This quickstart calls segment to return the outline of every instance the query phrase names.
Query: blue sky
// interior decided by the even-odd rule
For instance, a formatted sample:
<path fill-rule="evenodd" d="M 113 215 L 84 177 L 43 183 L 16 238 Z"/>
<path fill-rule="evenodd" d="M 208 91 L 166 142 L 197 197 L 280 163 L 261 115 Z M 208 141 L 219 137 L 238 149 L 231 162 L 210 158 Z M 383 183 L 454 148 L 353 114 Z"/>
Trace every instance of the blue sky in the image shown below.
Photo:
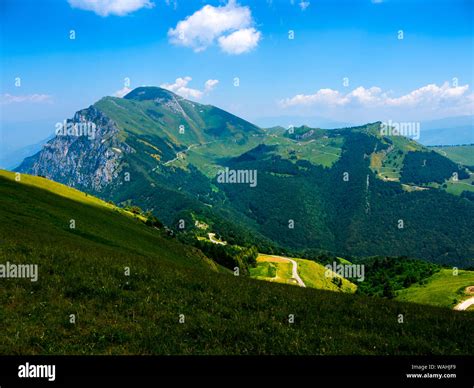
<path fill-rule="evenodd" d="M 3 0 L 0 5 L 2 58 L 0 104 L 2 131 L 0 140 L 7 149 L 33 143 L 54 132 L 54 125 L 105 96 L 125 91 L 124 78 L 130 78 L 130 88 L 145 85 L 165 86 L 187 98 L 216 105 L 257 123 L 263 117 L 294 116 L 319 116 L 342 122 L 362 122 L 380 120 L 418 120 L 472 114 L 474 102 L 472 91 L 473 75 L 473 34 L 474 6 L 472 1 L 318 0 L 229 1 L 103 0 L 94 9 L 93 0 Z M 70 39 L 70 30 L 75 31 L 75 39 Z M 236 76 L 240 86 L 233 86 Z M 291 29 L 295 39 L 289 39 Z"/>

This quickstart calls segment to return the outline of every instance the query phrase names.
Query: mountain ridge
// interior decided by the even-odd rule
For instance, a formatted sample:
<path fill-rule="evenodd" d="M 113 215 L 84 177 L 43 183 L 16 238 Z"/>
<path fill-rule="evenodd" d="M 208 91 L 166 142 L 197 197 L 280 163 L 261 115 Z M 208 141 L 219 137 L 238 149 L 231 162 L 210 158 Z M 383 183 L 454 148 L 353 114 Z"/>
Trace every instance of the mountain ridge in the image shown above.
<path fill-rule="evenodd" d="M 265 130 L 218 108 L 189 101 L 161 88 L 142 87 L 133 90 L 123 98 L 105 97 L 87 109 L 76 113 L 71 122 L 93 121 L 98 127 L 94 140 L 86 137 L 57 136 L 39 153 L 23 163 L 17 171 L 42 175 L 92 193 L 120 204 L 133 203 L 152 211 L 168 225 L 177 231 L 192 231 L 195 218 L 200 217 L 229 241 L 255 244 L 267 252 L 281 252 L 297 256 L 306 250 L 327 251 L 335 254 L 361 256 L 382 254 L 413 256 L 437 262 L 468 266 L 474 263 L 474 245 L 471 230 L 474 217 L 474 205 L 472 201 L 444 192 L 443 183 L 450 181 L 455 172 L 462 182 L 471 178 L 466 167 L 455 163 L 407 138 L 384 135 L 380 121 L 357 127 L 327 130 L 304 126 L 291 129 L 277 128 Z M 224 168 L 258 171 L 258 184 L 256 188 L 218 183 L 215 175 Z M 425 213 L 433 201 L 440 205 L 431 216 Z M 456 209 L 457 222 L 444 209 Z M 437 176 L 431 169 L 436 164 Z"/>

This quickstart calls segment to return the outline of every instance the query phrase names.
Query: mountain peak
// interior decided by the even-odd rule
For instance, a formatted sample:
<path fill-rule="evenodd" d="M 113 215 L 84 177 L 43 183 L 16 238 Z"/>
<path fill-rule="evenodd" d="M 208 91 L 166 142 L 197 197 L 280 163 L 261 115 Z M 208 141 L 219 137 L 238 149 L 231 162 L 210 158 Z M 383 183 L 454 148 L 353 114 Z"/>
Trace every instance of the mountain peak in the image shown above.
<path fill-rule="evenodd" d="M 167 101 L 173 99 L 177 97 L 174 93 L 166 89 L 160 87 L 148 86 L 141 86 L 143 87 L 138 87 L 133 90 L 123 97 L 124 99 L 140 101 L 149 100 L 154 100 L 158 99 Z"/>

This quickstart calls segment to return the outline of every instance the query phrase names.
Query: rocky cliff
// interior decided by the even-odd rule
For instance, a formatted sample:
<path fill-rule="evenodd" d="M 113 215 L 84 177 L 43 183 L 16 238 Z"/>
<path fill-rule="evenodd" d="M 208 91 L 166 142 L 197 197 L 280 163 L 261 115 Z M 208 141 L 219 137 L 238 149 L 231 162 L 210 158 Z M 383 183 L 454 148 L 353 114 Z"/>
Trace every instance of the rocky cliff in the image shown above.
<path fill-rule="evenodd" d="M 73 118 L 57 124 L 55 137 L 45 144 L 41 151 L 25 160 L 15 171 L 38 175 L 40 175 L 72 187 L 81 187 L 96 191 L 100 191 L 116 177 L 120 170 L 120 162 L 125 153 L 131 153 L 135 150 L 124 142 L 120 140 L 119 131 L 114 121 L 93 106 L 77 112 Z"/>

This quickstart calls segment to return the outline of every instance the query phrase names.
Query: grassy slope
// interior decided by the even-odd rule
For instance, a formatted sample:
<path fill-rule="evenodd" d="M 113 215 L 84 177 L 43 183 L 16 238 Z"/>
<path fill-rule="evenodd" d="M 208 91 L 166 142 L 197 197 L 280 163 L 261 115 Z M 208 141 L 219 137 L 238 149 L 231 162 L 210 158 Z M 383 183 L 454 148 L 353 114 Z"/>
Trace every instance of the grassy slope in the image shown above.
<path fill-rule="evenodd" d="M 298 274 L 307 287 L 330 291 L 355 293 L 357 286 L 346 279 L 342 278 L 342 285 L 340 288 L 332 282 L 332 278 L 325 276 L 326 270 L 324 266 L 313 261 L 296 258 L 291 258 L 298 263 Z M 250 270 L 252 277 L 257 279 L 280 283 L 297 285 L 296 280 L 292 279 L 292 264 L 289 262 L 282 262 L 281 258 L 271 256 L 273 255 L 260 254 L 257 260 L 257 267 Z"/>
<path fill-rule="evenodd" d="M 430 307 L 270 283 L 216 273 L 197 253 L 173 241 L 162 237 L 160 232 L 144 226 L 140 221 L 105 206 L 78 202 L 39 188 L 4 178 L 9 173 L 2 173 L 0 180 L 0 263 L 9 262 L 39 263 L 39 280 L 35 283 L 25 279 L 1 279 L 0 298 L 0 354 L 432 354 L 473 354 L 474 338 L 465 336 L 474 323 L 472 314 Z M 76 232 L 68 230 L 70 218 L 76 218 Z M 124 276 L 124 266 L 131 266 L 131 277 Z M 398 314 L 405 314 L 405 324 L 397 323 Z M 69 324 L 69 314 L 76 314 L 76 324 Z M 288 324 L 288 314 L 295 314 L 295 324 Z M 179 314 L 185 314 L 185 324 L 178 324 Z M 32 178 L 38 185 L 45 186 L 40 178 Z"/>
<path fill-rule="evenodd" d="M 468 179 L 464 180 L 455 182 L 456 181 L 450 181 L 446 182 L 447 186 L 446 191 L 450 193 L 451 194 L 457 195 L 461 195 L 464 191 L 469 191 L 474 192 L 474 186 L 473 184 L 469 182 L 474 182 L 474 175 L 470 175 L 472 176 Z"/>
<path fill-rule="evenodd" d="M 400 291 L 397 296 L 398 300 L 406 301 L 445 307 L 452 307 L 467 297 L 464 293 L 465 288 L 474 285 L 474 271 L 469 271 L 459 270 L 458 276 L 453 276 L 453 271 L 448 269 L 444 269 L 430 277 L 425 285 L 416 284 L 406 289 Z"/>
<path fill-rule="evenodd" d="M 399 181 L 400 179 L 400 172 L 403 167 L 404 158 L 407 153 L 413 151 L 423 151 L 424 149 L 421 145 L 410 139 L 400 136 L 387 136 L 383 138 L 384 143 L 387 144 L 386 140 L 388 139 L 394 147 L 394 150 L 388 153 L 385 151 L 374 152 L 371 156 L 370 166 L 373 171 L 377 170 L 377 178 Z M 398 151 L 402 151 L 402 154 L 398 155 Z"/>
<path fill-rule="evenodd" d="M 298 283 L 292 279 L 292 264 L 289 262 L 284 262 L 262 261 L 261 255 L 256 268 L 251 268 L 250 271 L 251 277 L 256 279 L 285 284 L 290 284 L 295 285 Z"/>
<path fill-rule="evenodd" d="M 139 217 L 96 198 L 79 191 L 43 178 L 21 174 L 20 182 L 16 182 L 14 173 L 0 170 L 0 177 L 2 184 L 2 201 L 0 205 L 2 213 L 1 239 L 4 243 L 3 247 L 14 249 L 20 247 L 33 246 L 39 250 L 54 250 L 56 245 L 74 252 L 80 247 L 92 256 L 98 252 L 104 255 L 139 255 L 145 257 L 182 263 L 190 266 L 217 269 L 216 265 L 203 256 L 198 257 L 197 250 L 192 250 L 164 237 L 162 232 L 144 225 Z M 48 223 L 48 228 L 37 227 L 44 222 Z M 15 190 L 15 185 L 23 185 L 23 190 Z M 75 221 L 75 229 L 70 228 L 71 219 Z M 57 199 L 57 193 L 61 198 Z"/>
<path fill-rule="evenodd" d="M 437 152 L 446 157 L 457 163 L 460 163 L 467 166 L 474 166 L 474 145 L 465 145 L 461 146 L 453 146 L 433 147 Z M 474 180 L 474 175 L 471 175 L 471 177 L 467 179 L 457 181 L 449 180 L 445 182 L 447 186 L 446 191 L 452 194 L 457 195 L 461 195 L 463 191 L 474 191 L 474 186 L 472 183 Z"/>
<path fill-rule="evenodd" d="M 440 154 L 449 158 L 455 162 L 463 164 L 467 166 L 474 166 L 474 145 L 466 145 L 462 146 L 455 146 L 435 147 L 435 150 L 440 153 Z"/>
<path fill-rule="evenodd" d="M 202 173 L 211 178 L 215 177 L 217 173 L 222 167 L 225 160 L 231 158 L 236 157 L 262 144 L 278 146 L 275 153 L 288 160 L 294 154 L 294 161 L 302 159 L 307 160 L 316 165 L 321 165 L 327 167 L 331 167 L 339 158 L 342 152 L 343 138 L 319 138 L 301 142 L 290 139 L 279 133 L 268 133 L 249 137 L 246 141 L 237 142 L 231 138 L 229 139 L 225 138 L 195 147 L 187 152 L 184 159 L 173 162 L 175 166 L 185 167 L 189 164 L 196 166 Z"/>
<path fill-rule="evenodd" d="M 313 261 L 301 259 L 295 259 L 298 264 L 298 272 L 307 287 L 309 287 L 333 291 L 338 291 L 354 293 L 358 287 L 353 283 L 342 277 L 342 284 L 340 288 L 332 282 L 332 278 L 325 276 L 326 268 L 322 265 Z"/>

